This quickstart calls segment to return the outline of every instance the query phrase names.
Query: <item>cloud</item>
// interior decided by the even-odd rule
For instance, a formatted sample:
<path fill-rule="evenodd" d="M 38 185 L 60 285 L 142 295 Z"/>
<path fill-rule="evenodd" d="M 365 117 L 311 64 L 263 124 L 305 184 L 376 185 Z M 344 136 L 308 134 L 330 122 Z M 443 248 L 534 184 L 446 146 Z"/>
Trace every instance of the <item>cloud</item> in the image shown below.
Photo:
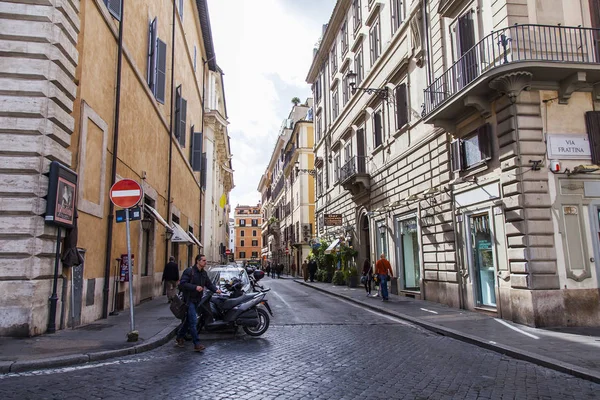
<path fill-rule="evenodd" d="M 297 96 L 303 100 L 310 95 L 310 88 L 304 81 L 312 60 L 313 47 L 321 34 L 322 24 L 327 23 L 336 0 L 222 0 L 221 0 L 208 0 L 213 38 L 217 62 L 224 72 L 227 108 L 230 124 L 228 128 L 231 139 L 232 162 L 236 188 L 231 192 L 230 201 L 233 208 L 238 204 L 253 205 L 261 199 L 256 189 L 272 153 L 282 120 L 287 117 L 292 107 L 291 98 Z"/>

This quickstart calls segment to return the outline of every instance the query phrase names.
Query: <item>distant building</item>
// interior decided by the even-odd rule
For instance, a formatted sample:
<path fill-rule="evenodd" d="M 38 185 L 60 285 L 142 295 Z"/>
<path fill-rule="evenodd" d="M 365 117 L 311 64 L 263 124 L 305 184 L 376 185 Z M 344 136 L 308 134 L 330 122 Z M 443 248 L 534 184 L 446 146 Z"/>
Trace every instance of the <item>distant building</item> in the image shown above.
<path fill-rule="evenodd" d="M 236 237 L 235 232 L 236 231 L 235 226 L 235 219 L 230 217 L 228 227 L 229 225 L 229 238 L 227 250 L 229 251 L 229 255 L 230 255 L 229 259 L 232 260 L 234 259 L 235 245 L 235 241 Z"/>
<path fill-rule="evenodd" d="M 235 261 L 260 262 L 261 238 L 261 228 L 262 222 L 261 207 L 260 203 L 254 206 L 243 206 L 238 205 L 235 209 L 234 215 L 235 225 L 235 242 L 234 255 Z"/>

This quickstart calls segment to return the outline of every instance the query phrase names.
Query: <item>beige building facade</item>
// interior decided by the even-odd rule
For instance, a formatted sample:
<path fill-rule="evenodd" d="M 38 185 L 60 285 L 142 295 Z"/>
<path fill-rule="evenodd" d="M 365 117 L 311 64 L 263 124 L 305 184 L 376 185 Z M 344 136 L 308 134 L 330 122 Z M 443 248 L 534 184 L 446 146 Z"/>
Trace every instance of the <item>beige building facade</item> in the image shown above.
<path fill-rule="evenodd" d="M 504 2 L 457 0 L 411 1 L 338 0 L 307 77 L 315 96 L 316 214 L 318 236 L 332 240 L 346 235 L 359 251 L 359 263 L 385 253 L 395 269 L 392 291 L 402 295 L 431 300 L 457 307 L 479 311 L 532 326 L 583 326 L 600 324 L 598 258 L 598 143 L 596 83 L 600 66 L 595 39 L 599 20 L 596 2 L 564 0 Z M 342 225 L 329 226 L 325 214 L 342 214 Z"/>
<path fill-rule="evenodd" d="M 0 176 L 4 189 L 0 203 L 0 286 L 5 286 L 0 297 L 0 307 L 5 318 L 0 322 L 0 335 L 29 336 L 46 332 L 50 315 L 48 302 L 52 289 L 57 229 L 43 222 L 48 181 L 46 174 L 51 160 L 57 160 L 77 173 L 78 249 L 84 264 L 71 269 L 59 267 L 56 327 L 84 324 L 106 316 L 110 310 L 129 307 L 128 283 L 122 281 L 119 260 L 126 253 L 125 224 L 114 223 L 114 211 L 107 194 L 113 182 L 126 177 L 135 180 L 143 187 L 142 221 L 131 222 L 131 246 L 134 257 L 133 282 L 135 304 L 162 294 L 161 275 L 168 256 L 173 255 L 183 270 L 200 250 L 206 232 L 202 230 L 205 198 L 215 197 L 206 185 L 208 165 L 203 129 L 211 122 L 207 114 L 221 114 L 225 126 L 224 96 L 220 88 L 221 102 L 205 102 L 206 82 L 212 79 L 218 81 L 220 74 L 215 60 L 206 1 L 126 1 L 122 10 L 120 1 L 87 0 L 61 1 L 50 0 L 33 5 L 27 1 L 1 1 L 0 29 L 4 31 L 0 41 L 10 56 L 2 56 L 0 65 L 7 90 L 2 103 L 5 129 L 0 135 L 3 151 Z M 221 148 L 229 140 L 222 132 L 207 138 Z M 232 186 L 232 178 L 222 176 L 224 193 Z M 230 156 L 209 154 L 221 164 Z M 76 296 L 69 296 L 71 285 Z"/>

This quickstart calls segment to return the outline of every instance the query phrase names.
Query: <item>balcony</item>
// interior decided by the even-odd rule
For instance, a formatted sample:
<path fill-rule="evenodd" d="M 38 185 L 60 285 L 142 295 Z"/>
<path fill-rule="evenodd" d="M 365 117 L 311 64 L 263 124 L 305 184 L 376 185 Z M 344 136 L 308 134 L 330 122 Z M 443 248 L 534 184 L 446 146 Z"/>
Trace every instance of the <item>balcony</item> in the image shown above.
<path fill-rule="evenodd" d="M 474 106 L 484 115 L 489 112 L 489 96 L 490 88 L 494 89 L 514 100 L 521 90 L 530 88 L 532 80 L 542 88 L 559 90 L 559 102 L 566 103 L 572 92 L 600 80 L 599 29 L 540 25 L 515 25 L 510 27 L 491 33 L 470 49 L 424 91 L 423 118 L 425 123 L 434 123 L 446 120 L 453 121 L 457 116 L 464 115 L 464 106 Z"/>
<path fill-rule="evenodd" d="M 339 178 L 339 182 L 345 190 L 350 191 L 355 202 L 359 202 L 362 200 L 368 200 L 370 189 L 370 176 L 367 170 L 367 157 L 363 156 L 352 156 L 340 169 Z"/>

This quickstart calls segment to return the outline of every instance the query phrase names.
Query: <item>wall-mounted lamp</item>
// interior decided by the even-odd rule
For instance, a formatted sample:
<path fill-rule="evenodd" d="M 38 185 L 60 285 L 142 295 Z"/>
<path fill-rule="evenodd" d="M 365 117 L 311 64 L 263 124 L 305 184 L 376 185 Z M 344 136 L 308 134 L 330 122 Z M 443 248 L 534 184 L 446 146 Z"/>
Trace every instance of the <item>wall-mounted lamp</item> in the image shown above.
<path fill-rule="evenodd" d="M 358 90 L 364 91 L 368 94 L 374 94 L 383 100 L 387 101 L 389 96 L 389 92 L 387 87 L 381 88 L 370 88 L 356 87 L 357 74 L 350 70 L 346 76 L 347 81 L 350 87 L 353 95 Z"/>
<path fill-rule="evenodd" d="M 170 240 L 171 239 L 173 235 L 173 231 L 169 229 L 167 229 L 165 233 L 165 236 L 166 240 Z"/>
<path fill-rule="evenodd" d="M 147 231 L 151 230 L 153 221 L 150 217 L 146 216 L 141 222 L 143 230 Z"/>
<path fill-rule="evenodd" d="M 295 163 L 295 167 L 296 175 L 298 175 L 300 173 L 306 173 L 315 177 L 316 171 L 315 169 L 299 169 L 300 165 L 299 161 L 296 161 Z"/>

